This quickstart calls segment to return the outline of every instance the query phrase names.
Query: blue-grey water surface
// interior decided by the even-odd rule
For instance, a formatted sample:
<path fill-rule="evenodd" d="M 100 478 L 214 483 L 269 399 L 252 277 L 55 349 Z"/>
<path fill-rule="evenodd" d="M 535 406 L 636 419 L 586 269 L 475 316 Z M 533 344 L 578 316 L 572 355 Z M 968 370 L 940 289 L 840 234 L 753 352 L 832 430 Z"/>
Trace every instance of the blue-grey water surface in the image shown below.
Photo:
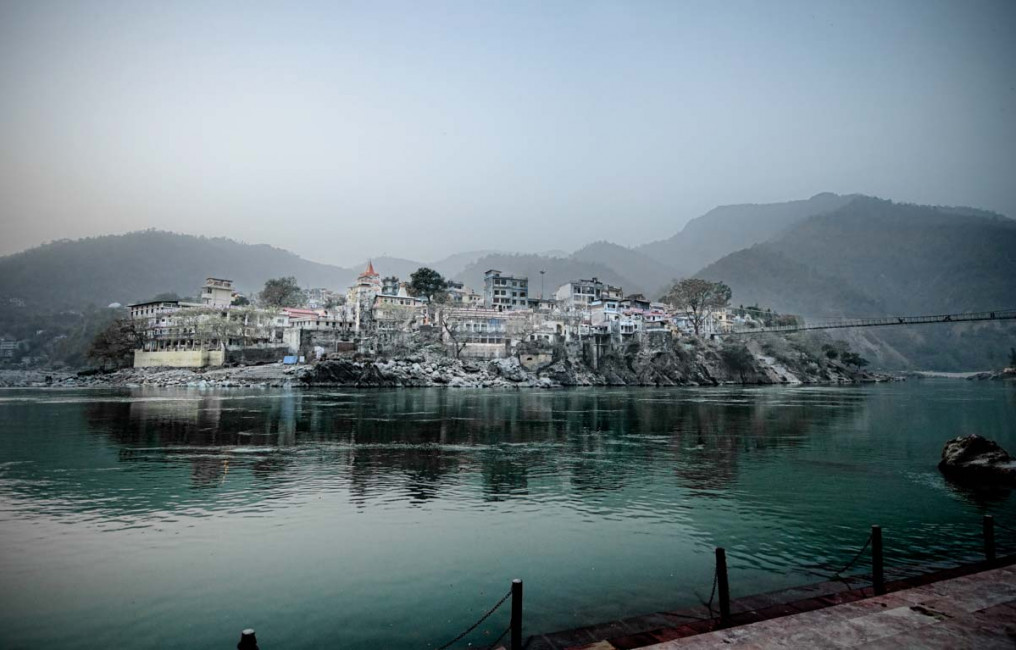
<path fill-rule="evenodd" d="M 244 627 L 255 627 L 263 648 L 434 648 L 455 636 L 501 596 L 514 576 L 526 580 L 526 632 L 550 631 L 663 609 L 695 605 L 710 592 L 713 547 L 727 547 L 734 597 L 815 581 L 854 556 L 872 523 L 884 525 L 888 565 L 906 567 L 978 558 L 981 514 L 990 513 L 1016 529 L 1016 504 L 1007 494 L 976 494 L 950 486 L 934 468 L 946 438 L 977 431 L 1016 451 L 1016 388 L 1012 383 L 931 380 L 856 387 L 649 389 L 589 389 L 546 391 L 392 390 L 388 391 L 0 390 L 0 648 L 232 648 Z M 505 607 L 458 647 L 492 641 L 508 622 Z"/>

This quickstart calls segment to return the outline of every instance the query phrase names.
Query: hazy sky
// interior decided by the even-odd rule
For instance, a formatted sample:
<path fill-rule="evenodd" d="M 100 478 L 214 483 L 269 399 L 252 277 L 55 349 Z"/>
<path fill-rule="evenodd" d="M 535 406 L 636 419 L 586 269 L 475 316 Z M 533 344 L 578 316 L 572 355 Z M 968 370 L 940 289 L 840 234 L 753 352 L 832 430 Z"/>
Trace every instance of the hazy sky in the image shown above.
<path fill-rule="evenodd" d="M 55 239 L 155 228 L 275 244 L 319 261 L 347 264 L 382 253 L 430 261 L 456 251 L 481 248 L 529 251 L 572 249 L 601 238 L 628 245 L 663 238 L 717 204 L 802 199 L 820 191 L 863 192 L 901 201 L 973 205 L 1016 216 L 1016 1 L 740 2 L 564 2 L 141 2 L 0 0 L 0 255 Z"/>

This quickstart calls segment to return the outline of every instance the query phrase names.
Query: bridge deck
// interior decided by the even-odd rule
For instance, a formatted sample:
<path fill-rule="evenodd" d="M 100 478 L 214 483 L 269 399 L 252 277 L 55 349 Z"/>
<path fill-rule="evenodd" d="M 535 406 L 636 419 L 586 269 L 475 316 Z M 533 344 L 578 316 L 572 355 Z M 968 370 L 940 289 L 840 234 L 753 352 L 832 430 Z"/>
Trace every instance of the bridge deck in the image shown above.
<path fill-rule="evenodd" d="M 756 329 L 742 329 L 731 331 L 735 335 L 746 335 L 778 332 L 782 333 L 811 330 L 851 328 L 911 325 L 942 323 L 954 323 L 984 321 L 1009 320 L 1016 319 L 1016 309 L 935 315 L 907 316 L 892 316 L 862 319 L 844 319 L 795 325 L 768 327 Z"/>

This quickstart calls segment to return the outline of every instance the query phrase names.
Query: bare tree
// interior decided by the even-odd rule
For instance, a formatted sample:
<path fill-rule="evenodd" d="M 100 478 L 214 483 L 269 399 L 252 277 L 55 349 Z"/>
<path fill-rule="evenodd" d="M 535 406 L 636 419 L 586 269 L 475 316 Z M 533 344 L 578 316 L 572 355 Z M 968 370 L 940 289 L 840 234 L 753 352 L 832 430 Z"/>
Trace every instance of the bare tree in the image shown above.
<path fill-rule="evenodd" d="M 676 307 L 683 307 L 689 310 L 694 331 L 696 336 L 700 336 L 703 323 L 712 311 L 726 307 L 729 303 L 732 293 L 730 288 L 724 282 L 713 282 L 697 278 L 688 278 L 675 282 L 671 288 L 663 298 L 664 301 Z"/>
<path fill-rule="evenodd" d="M 412 330 L 420 310 L 414 306 L 389 302 L 385 302 L 374 307 L 373 314 L 378 336 L 378 344 L 393 347 L 403 347 L 409 334 Z"/>
<path fill-rule="evenodd" d="M 449 339 L 451 340 L 453 352 L 456 359 L 460 358 L 460 353 L 464 350 L 469 341 L 468 336 L 459 336 L 463 334 L 460 330 L 461 322 L 456 322 L 451 324 L 446 320 L 442 320 L 441 324 L 444 330 L 448 335 Z"/>
<path fill-rule="evenodd" d="M 121 318 L 114 321 L 96 335 L 92 342 L 88 352 L 88 357 L 99 362 L 100 368 L 105 369 L 109 363 L 115 368 L 124 366 L 130 363 L 134 350 L 140 347 L 141 335 L 134 321 L 129 318 Z"/>
<path fill-rule="evenodd" d="M 537 330 L 536 314 L 526 314 L 523 316 L 513 316 L 507 319 L 506 324 L 506 338 L 510 341 L 516 341 L 514 348 L 515 356 L 520 357 L 525 349 L 532 347 L 530 343 Z"/>

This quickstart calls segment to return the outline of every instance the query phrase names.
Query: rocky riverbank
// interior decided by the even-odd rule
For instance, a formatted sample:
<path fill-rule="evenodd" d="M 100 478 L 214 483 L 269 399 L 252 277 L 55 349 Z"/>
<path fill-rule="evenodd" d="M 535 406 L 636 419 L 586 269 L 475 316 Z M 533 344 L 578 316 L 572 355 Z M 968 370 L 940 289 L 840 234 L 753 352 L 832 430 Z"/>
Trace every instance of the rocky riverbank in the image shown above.
<path fill-rule="evenodd" d="M 692 386 L 875 382 L 891 380 L 889 376 L 851 370 L 840 364 L 805 363 L 802 367 L 791 367 L 757 349 L 736 359 L 720 346 L 703 345 L 696 349 L 686 350 L 679 348 L 640 350 L 624 354 L 609 354 L 602 357 L 594 368 L 583 359 L 565 355 L 539 366 L 524 363 L 515 357 L 487 361 L 465 360 L 424 356 L 376 361 L 335 360 L 322 362 L 308 368 L 299 376 L 302 383 L 309 386 L 402 387 L 442 386 L 479 388 L 508 387 L 551 388 L 577 386 Z"/>
<path fill-rule="evenodd" d="M 225 368 L 188 369 L 178 368 L 130 368 L 108 373 L 79 373 L 62 370 L 0 370 L 0 387 L 13 388 L 35 388 L 39 387 L 60 388 L 154 387 L 207 388 L 286 387 L 300 384 L 298 378 L 307 368 L 271 364 L 258 366 Z"/>
<path fill-rule="evenodd" d="M 152 368 L 124 369 L 109 373 L 76 373 L 64 371 L 0 371 L 0 387 L 195 387 L 200 388 L 341 386 L 370 388 L 379 387 L 550 388 L 574 386 L 691 386 L 882 382 L 893 377 L 850 368 L 833 360 L 809 354 L 803 349 L 753 341 L 745 345 L 725 345 L 711 342 L 697 341 L 656 348 L 632 346 L 623 351 L 613 350 L 592 361 L 577 349 L 561 349 L 545 357 L 513 357 L 491 360 L 455 359 L 432 349 L 399 358 L 334 359 L 304 366 L 273 364 L 243 367 L 192 369 Z M 534 363 L 533 358 L 545 359 L 545 363 Z"/>
<path fill-rule="evenodd" d="M 966 378 L 972 380 L 1003 380 L 1016 381 L 1016 368 L 1006 368 L 1001 370 L 990 371 L 975 373 Z"/>

